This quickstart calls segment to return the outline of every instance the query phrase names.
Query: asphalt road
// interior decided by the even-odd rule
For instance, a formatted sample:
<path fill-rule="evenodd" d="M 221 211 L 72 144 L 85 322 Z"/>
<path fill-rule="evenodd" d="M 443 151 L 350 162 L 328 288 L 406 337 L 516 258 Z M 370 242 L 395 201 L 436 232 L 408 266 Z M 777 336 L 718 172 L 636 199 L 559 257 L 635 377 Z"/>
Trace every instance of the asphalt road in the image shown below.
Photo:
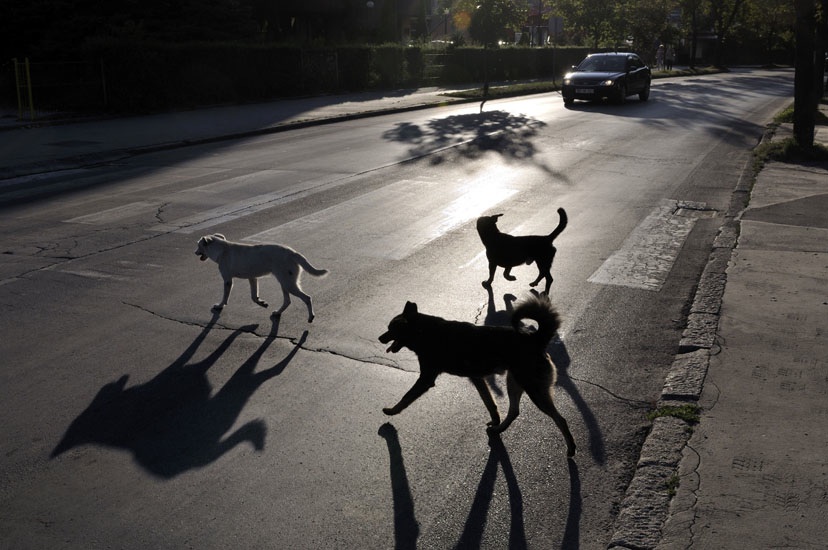
<path fill-rule="evenodd" d="M 0 397 L 5 413 L 0 428 L 0 537 L 9 548 L 577 548 L 603 548 L 650 422 L 646 421 L 677 348 L 686 308 L 733 190 L 766 124 L 792 97 L 792 73 L 748 71 L 657 83 L 647 103 L 563 106 L 559 96 L 547 95 L 488 102 L 482 115 L 474 104 L 372 118 L 132 157 L 122 163 L 64 173 L 68 187 L 86 184 L 81 190 L 3 210 L 0 273 Z M 521 417 L 496 441 L 485 437 L 486 412 L 471 384 L 448 376 L 410 408 L 392 419 L 382 415 L 417 379 L 413 353 L 388 354 L 376 338 L 409 299 L 424 312 L 479 323 L 503 323 L 514 297 L 526 295 L 535 267 L 515 268 L 516 283 L 497 276 L 490 295 L 481 285 L 487 267 L 473 221 L 480 214 L 502 212 L 500 229 L 517 234 L 549 233 L 557 223 L 557 207 L 567 208 L 570 225 L 559 238 L 551 295 L 564 319 L 560 337 L 549 350 L 561 370 L 556 399 L 580 446 L 571 463 L 555 426 L 525 399 Z M 275 324 L 250 298 L 242 280 L 219 317 L 209 311 L 222 295 L 217 266 L 193 255 L 197 238 L 216 231 L 238 241 L 287 243 L 330 272 L 328 278 L 303 277 L 303 286 L 314 298 L 317 316 L 311 325 L 298 299 Z M 260 282 L 260 295 L 277 308 L 280 294 L 274 280 Z"/>

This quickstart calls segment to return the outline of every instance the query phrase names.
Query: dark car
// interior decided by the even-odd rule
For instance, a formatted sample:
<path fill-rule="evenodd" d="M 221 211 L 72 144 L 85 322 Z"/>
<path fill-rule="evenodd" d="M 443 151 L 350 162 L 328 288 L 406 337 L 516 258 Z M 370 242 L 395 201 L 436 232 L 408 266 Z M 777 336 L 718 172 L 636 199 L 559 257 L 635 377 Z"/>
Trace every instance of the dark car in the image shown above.
<path fill-rule="evenodd" d="M 631 53 L 597 53 L 589 55 L 564 76 L 562 90 L 563 102 L 569 106 L 575 99 L 588 100 L 597 100 L 610 99 L 622 104 L 628 96 L 637 94 L 642 101 L 646 101 L 650 95 L 651 71 L 638 55 Z"/>

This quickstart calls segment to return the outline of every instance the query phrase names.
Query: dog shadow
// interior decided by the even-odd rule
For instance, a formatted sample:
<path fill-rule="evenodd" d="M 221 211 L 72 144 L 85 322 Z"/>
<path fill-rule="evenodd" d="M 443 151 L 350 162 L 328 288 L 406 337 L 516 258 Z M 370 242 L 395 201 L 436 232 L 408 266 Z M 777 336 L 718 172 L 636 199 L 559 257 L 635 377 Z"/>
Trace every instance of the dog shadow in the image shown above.
<path fill-rule="evenodd" d="M 505 309 L 498 310 L 495 303 L 492 287 L 486 288 L 488 295 L 488 301 L 486 313 L 483 324 L 487 326 L 493 326 L 512 327 L 511 319 L 514 307 L 517 297 L 508 293 L 503 296 Z M 500 397 L 505 395 L 503 388 L 499 385 L 497 377 L 494 374 L 486 377 L 486 383 L 495 394 Z"/>
<path fill-rule="evenodd" d="M 389 423 L 385 423 L 379 429 L 378 434 L 385 440 L 388 447 L 390 462 L 390 474 L 393 499 L 395 546 L 395 550 L 416 550 L 419 534 L 419 525 L 415 517 L 414 504 L 403 459 L 402 452 L 396 427 Z"/>
<path fill-rule="evenodd" d="M 258 451 L 264 450 L 267 429 L 264 421 L 259 419 L 248 422 L 228 435 L 248 400 L 263 383 L 282 373 L 308 337 L 306 330 L 285 358 L 266 370 L 254 372 L 262 357 L 277 335 L 277 323 L 254 352 L 236 371 L 220 390 L 211 395 L 212 389 L 206 373 L 242 333 L 255 331 L 257 324 L 235 329 L 205 360 L 190 364 L 191 359 L 217 321 L 219 315 L 215 315 L 198 336 L 176 360 L 148 382 L 127 388 L 128 374 L 103 386 L 86 409 L 72 422 L 51 454 L 53 458 L 73 448 L 88 444 L 105 446 L 129 451 L 140 466 L 159 478 L 170 479 L 187 471 L 210 464 L 240 444 L 248 443 Z"/>
<path fill-rule="evenodd" d="M 499 435 L 491 435 L 489 439 L 490 452 L 479 483 L 462 533 L 455 548 L 480 548 L 481 546 L 489 508 L 494 494 L 498 465 L 502 468 L 507 486 L 511 519 L 508 549 L 513 550 L 521 550 L 527 548 L 523 507 L 523 497 L 508 453 Z"/>
<path fill-rule="evenodd" d="M 571 359 L 565 344 L 561 339 L 554 339 L 547 348 L 547 352 L 556 366 L 558 374 L 557 385 L 567 392 L 581 415 L 588 434 L 590 454 L 595 462 L 602 465 L 606 462 L 604 439 L 600 426 L 591 408 L 586 402 L 572 379 L 568 374 L 568 370 L 571 364 Z"/>
<path fill-rule="evenodd" d="M 507 450 L 499 435 L 491 435 L 489 439 L 490 452 L 456 548 L 481 548 L 489 509 L 494 496 L 498 467 L 502 468 L 507 486 L 511 519 L 508 549 L 521 550 L 528 548 L 525 529 L 523 496 Z M 377 432 L 386 442 L 389 452 L 394 518 L 395 550 L 416 550 L 420 529 L 415 513 L 413 496 L 410 487 L 397 431 L 391 423 L 384 423 Z M 581 485 L 577 464 L 572 460 L 568 460 L 570 483 L 570 504 L 561 549 L 578 548 L 580 536 L 580 520 L 582 513 Z"/>
<path fill-rule="evenodd" d="M 499 436 L 489 437 L 490 453 L 479 483 L 462 533 L 456 548 L 480 548 L 490 504 L 493 498 L 497 476 L 498 464 L 502 467 L 508 487 L 511 516 L 511 528 L 509 538 L 509 549 L 527 549 L 524 523 L 522 495 L 508 453 Z M 377 433 L 386 440 L 390 459 L 390 472 L 394 509 L 395 550 L 416 550 L 420 529 L 414 511 L 414 503 L 403 459 L 402 452 L 396 428 L 391 423 L 384 423 Z"/>
<path fill-rule="evenodd" d="M 570 495 L 569 506 L 566 525 L 561 545 L 561 550 L 565 550 L 575 548 L 580 548 L 580 522 L 582 511 L 581 480 L 576 461 L 572 460 L 567 461 L 569 471 L 570 483 Z"/>
<path fill-rule="evenodd" d="M 565 344 L 560 338 L 556 338 L 548 345 L 547 352 L 558 370 L 557 385 L 569 395 L 583 419 L 588 432 L 590 453 L 594 461 L 599 464 L 604 464 L 606 459 L 604 440 L 599 424 L 591 409 L 582 396 L 578 388 L 568 374 L 568 370 L 571 364 L 571 359 Z M 488 292 L 488 306 L 484 324 L 491 326 L 511 326 L 511 319 L 516 299 L 514 295 L 506 293 L 503 297 L 504 309 L 498 310 L 496 306 L 493 291 L 489 287 Z M 494 377 L 490 377 L 487 381 L 492 389 L 499 395 L 503 395 L 503 391 L 498 385 Z M 531 294 L 538 295 L 538 291 L 531 290 Z"/>

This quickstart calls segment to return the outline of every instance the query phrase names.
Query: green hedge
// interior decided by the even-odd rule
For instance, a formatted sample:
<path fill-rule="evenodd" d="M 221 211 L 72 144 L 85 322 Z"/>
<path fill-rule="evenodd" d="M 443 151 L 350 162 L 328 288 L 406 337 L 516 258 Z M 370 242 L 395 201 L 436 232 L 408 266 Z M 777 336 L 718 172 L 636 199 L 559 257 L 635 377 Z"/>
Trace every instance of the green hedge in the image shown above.
<path fill-rule="evenodd" d="M 390 89 L 428 85 L 482 83 L 486 67 L 490 82 L 558 77 L 588 52 L 583 48 L 546 48 L 508 47 L 486 51 L 479 47 L 462 47 L 439 50 L 393 44 L 311 49 L 269 44 L 225 43 L 153 43 L 107 39 L 92 41 L 73 56 L 101 69 L 102 94 L 85 93 L 86 103 L 77 99 L 73 105 L 54 105 L 59 108 L 99 110 L 103 107 L 117 112 L 145 112 L 239 102 L 261 101 L 284 97 L 376 89 Z"/>

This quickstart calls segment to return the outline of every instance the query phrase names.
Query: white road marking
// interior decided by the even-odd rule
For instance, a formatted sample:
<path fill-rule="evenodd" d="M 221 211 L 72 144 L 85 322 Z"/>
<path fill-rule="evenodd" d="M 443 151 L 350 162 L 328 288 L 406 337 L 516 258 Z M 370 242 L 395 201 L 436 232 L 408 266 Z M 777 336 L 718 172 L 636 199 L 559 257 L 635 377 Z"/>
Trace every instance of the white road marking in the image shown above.
<path fill-rule="evenodd" d="M 73 218 L 68 220 L 64 220 L 64 223 L 74 223 L 94 225 L 99 225 L 116 222 L 128 218 L 144 214 L 158 209 L 164 203 L 158 202 L 138 201 L 106 210 L 101 211 L 86 215 Z"/>
<path fill-rule="evenodd" d="M 600 266 L 587 281 L 594 283 L 623 286 L 653 291 L 660 291 L 687 237 L 695 224 L 697 217 L 685 215 L 681 215 L 682 202 L 674 200 L 663 200 L 630 234 L 619 249 Z M 705 205 L 691 204 L 694 209 L 703 209 Z"/>
<path fill-rule="evenodd" d="M 275 242 L 290 243 L 303 242 L 306 249 L 312 249 L 316 257 L 340 257 L 343 238 L 349 243 L 357 243 L 356 252 L 366 257 L 398 260 L 402 259 L 517 193 L 517 189 L 503 187 L 502 182 L 505 178 L 490 174 L 462 185 L 447 185 L 441 182 L 414 180 L 403 180 L 323 210 L 244 238 L 248 242 Z"/>
<path fill-rule="evenodd" d="M 220 224 L 247 216 L 272 207 L 294 201 L 349 182 L 348 177 L 339 180 L 331 181 L 313 186 L 304 182 L 270 193 L 260 194 L 244 200 L 231 203 L 210 210 L 202 211 L 186 217 L 156 225 L 150 228 L 151 231 L 190 234 L 202 231 Z"/>

